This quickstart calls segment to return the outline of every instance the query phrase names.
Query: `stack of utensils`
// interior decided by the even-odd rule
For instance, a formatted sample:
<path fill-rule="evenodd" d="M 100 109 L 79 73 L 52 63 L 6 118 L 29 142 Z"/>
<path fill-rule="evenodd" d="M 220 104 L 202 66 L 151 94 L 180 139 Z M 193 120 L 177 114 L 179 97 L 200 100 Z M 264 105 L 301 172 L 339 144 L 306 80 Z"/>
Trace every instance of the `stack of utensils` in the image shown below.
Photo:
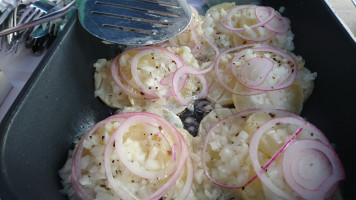
<path fill-rule="evenodd" d="M 0 51 L 4 51 L 7 53 L 16 53 L 20 45 L 24 45 L 26 48 L 30 48 L 35 55 L 40 55 L 44 50 L 50 46 L 61 30 L 69 16 L 58 18 L 50 22 L 39 25 L 0 37 Z M 44 15 L 56 11 L 64 6 L 64 2 L 60 0 L 60 1 L 32 0 L 0 0 L 0 31 L 9 28 L 20 25 L 39 18 Z"/>

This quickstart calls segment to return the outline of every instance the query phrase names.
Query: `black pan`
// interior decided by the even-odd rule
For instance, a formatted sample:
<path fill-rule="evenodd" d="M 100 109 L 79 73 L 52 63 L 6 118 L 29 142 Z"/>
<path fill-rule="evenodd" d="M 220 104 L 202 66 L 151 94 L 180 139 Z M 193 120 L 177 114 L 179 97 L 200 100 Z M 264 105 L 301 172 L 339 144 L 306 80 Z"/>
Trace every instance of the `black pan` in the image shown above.
<path fill-rule="evenodd" d="M 68 151 L 72 146 L 73 139 L 81 135 L 95 123 L 111 115 L 113 111 L 106 106 L 98 99 L 94 97 L 93 64 L 98 58 L 104 58 L 111 59 L 121 51 L 117 45 L 105 45 L 98 39 L 90 35 L 82 28 L 74 16 L 68 24 L 65 30 L 52 46 L 20 94 L 0 125 L 0 196 L 1 200 L 24 199 L 31 199 L 36 200 L 49 199 L 53 200 L 66 199 L 59 191 L 61 187 L 58 170 L 64 165 Z M 306 66 L 313 71 L 317 72 L 318 76 L 315 82 L 315 89 L 311 97 L 305 104 L 302 116 L 320 128 L 334 145 L 346 170 L 346 179 L 340 185 L 344 199 L 351 199 L 355 196 L 353 191 L 356 186 L 353 154 L 356 152 L 356 132 L 354 127 L 356 119 L 356 45 L 327 6 L 323 0 L 270 0 L 262 1 L 262 5 L 268 5 L 278 9 L 281 5 L 286 8 L 284 15 L 290 18 L 292 25 L 292 30 L 295 34 L 295 53 L 302 56 L 306 61 Z"/>

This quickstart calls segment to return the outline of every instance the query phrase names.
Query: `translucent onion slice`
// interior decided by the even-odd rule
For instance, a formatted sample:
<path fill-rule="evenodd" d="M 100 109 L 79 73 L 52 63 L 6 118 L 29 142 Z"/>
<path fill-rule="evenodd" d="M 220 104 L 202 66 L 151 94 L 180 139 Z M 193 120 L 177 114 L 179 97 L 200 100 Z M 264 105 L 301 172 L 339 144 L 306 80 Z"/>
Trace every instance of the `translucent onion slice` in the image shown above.
<path fill-rule="evenodd" d="M 220 23 L 221 23 L 222 26 L 228 30 L 233 31 L 245 31 L 246 29 L 246 27 L 242 28 L 237 28 L 233 27 L 232 20 L 233 15 L 237 12 L 243 9 L 250 9 L 250 8 L 258 10 L 257 9 L 263 10 L 258 14 L 262 15 L 263 13 L 263 20 L 259 21 L 259 23 L 250 26 L 246 26 L 248 27 L 251 29 L 252 29 L 263 26 L 274 18 L 275 12 L 273 8 L 269 7 L 262 7 L 254 5 L 239 5 L 234 7 L 229 10 L 226 18 L 225 21 L 221 19 Z"/>
<path fill-rule="evenodd" d="M 253 87 L 260 86 L 265 80 L 271 71 L 272 71 L 274 64 L 272 60 L 268 58 L 262 57 L 254 57 L 246 62 L 241 68 L 239 75 L 237 79 L 240 83 L 244 83 L 246 86 Z"/>
<path fill-rule="evenodd" d="M 255 133 L 252 137 L 250 143 L 249 150 L 250 154 L 250 158 L 254 169 L 257 175 L 264 185 L 270 190 L 277 196 L 284 199 L 297 199 L 297 197 L 293 195 L 288 193 L 275 185 L 267 176 L 265 172 L 268 167 L 271 163 L 274 160 L 290 147 L 296 139 L 299 134 L 303 137 L 310 137 L 315 138 L 318 140 L 312 139 L 307 140 L 314 140 L 329 146 L 329 142 L 323 133 L 314 126 L 308 122 L 300 118 L 290 117 L 282 117 L 270 120 L 262 125 Z M 286 124 L 297 125 L 298 129 L 297 131 L 293 133 L 283 146 L 277 151 L 271 159 L 265 166 L 261 166 L 261 165 L 258 159 L 258 150 L 259 142 L 264 133 L 273 127 L 280 124 Z M 296 159 L 296 157 L 291 157 L 292 160 Z M 293 187 L 290 188 L 293 189 Z M 330 189 L 330 187 L 327 188 Z"/>
<path fill-rule="evenodd" d="M 233 120 L 240 118 L 246 118 L 246 116 L 250 115 L 257 112 L 263 112 L 268 113 L 272 117 L 285 117 L 287 116 L 295 118 L 302 119 L 297 115 L 293 113 L 287 111 L 274 109 L 255 109 L 251 110 L 248 110 L 244 111 L 228 116 L 223 119 L 212 125 L 205 137 L 204 140 L 202 152 L 201 156 L 202 164 L 203 169 L 206 176 L 211 183 L 220 187 L 227 189 L 240 189 L 247 186 L 249 184 L 257 178 L 257 175 L 256 175 L 249 179 L 243 184 L 236 186 L 231 185 L 227 185 L 227 184 L 214 179 L 211 175 L 209 171 L 209 167 L 207 165 L 207 150 L 210 139 L 212 135 L 217 128 L 221 126 L 229 126 Z M 269 161 L 266 166 L 270 165 L 275 159 L 275 158 Z M 217 163 L 220 160 L 216 160 Z"/>
<path fill-rule="evenodd" d="M 258 51 L 274 53 L 274 54 L 279 55 L 288 60 L 289 67 L 288 74 L 278 83 L 274 85 L 268 85 L 250 86 L 243 83 L 245 82 L 239 82 L 242 84 L 246 87 L 250 89 L 264 91 L 271 91 L 283 89 L 288 87 L 292 84 L 293 84 L 297 77 L 298 71 L 298 66 L 295 60 L 287 53 L 275 48 L 268 46 L 264 45 L 264 47 L 262 46 L 253 48 L 254 51 Z"/>
<path fill-rule="evenodd" d="M 126 82 L 124 77 L 123 79 L 122 76 L 122 70 L 120 70 L 121 66 L 120 65 L 120 59 L 123 54 L 124 53 L 120 54 L 113 59 L 111 66 L 111 71 L 112 77 L 117 86 L 125 93 L 130 96 L 134 98 L 143 99 L 154 99 L 158 97 L 142 93 L 139 94 L 135 92 L 137 86 L 133 87 L 133 83 L 131 82 Z"/>
<path fill-rule="evenodd" d="M 120 114 L 114 115 L 106 119 L 101 121 L 96 124 L 84 135 L 82 137 L 75 150 L 74 150 L 72 163 L 71 170 L 71 181 L 74 189 L 79 198 L 89 200 L 94 198 L 80 183 L 79 181 L 82 176 L 80 163 L 83 152 L 83 143 L 85 139 L 89 138 L 89 136 L 93 135 L 98 128 L 103 125 L 110 122 L 120 122 L 124 121 L 127 117 L 132 116 L 133 116 L 133 113 L 122 113 Z"/>
<path fill-rule="evenodd" d="M 208 94 L 208 84 L 202 72 L 192 67 L 188 66 L 185 66 L 180 68 L 174 73 L 172 81 L 172 86 L 173 92 L 178 101 L 181 105 L 186 106 L 190 101 L 202 98 L 205 98 Z M 200 92 L 199 93 L 189 97 L 183 97 L 183 95 L 179 92 L 181 91 L 181 87 L 180 87 L 182 80 L 184 83 L 184 79 L 185 79 L 187 74 L 195 75 L 196 76 L 200 79 L 200 83 L 202 84 L 202 88 L 200 88 Z"/>
<path fill-rule="evenodd" d="M 238 71 L 235 70 L 237 69 L 233 69 L 233 63 L 236 58 L 232 59 L 230 66 L 231 74 L 221 72 L 225 69 L 220 69 L 220 61 L 222 57 L 226 54 L 232 53 L 237 51 L 237 52 L 234 57 L 238 57 L 237 58 L 238 59 L 242 56 L 245 51 L 245 49 L 255 47 L 255 44 L 246 44 L 248 45 L 244 45 L 232 48 L 224 51 L 219 54 L 215 60 L 213 67 L 215 71 L 215 75 L 221 85 L 232 94 L 241 95 L 255 95 L 264 93 L 264 91 L 252 90 L 248 90 L 245 92 L 235 92 L 233 87 L 229 87 L 227 83 L 226 82 L 227 79 L 233 79 L 235 76 L 235 80 L 238 75 Z M 232 85 L 235 86 L 235 85 L 236 84 Z"/>
<path fill-rule="evenodd" d="M 304 199 L 324 199 L 329 198 L 327 195 L 332 188 L 340 181 L 345 178 L 344 170 L 340 161 L 336 153 L 332 147 L 318 140 L 308 139 L 293 141 L 286 150 L 283 156 L 282 164 L 284 177 L 291 189 Z"/>
<path fill-rule="evenodd" d="M 152 47 L 145 49 L 136 54 L 132 59 L 131 67 L 131 71 L 132 77 L 135 83 L 141 91 L 145 94 L 147 94 L 157 98 L 159 97 L 157 94 L 142 82 L 139 76 L 138 65 L 140 58 L 146 55 L 151 54 L 155 54 L 164 55 L 172 59 L 172 62 L 176 64 L 176 69 L 177 69 L 185 65 L 184 61 L 177 55 L 164 48 L 158 47 Z M 169 76 L 171 72 L 167 74 L 165 76 Z M 167 91 L 171 88 L 165 88 Z M 158 82 L 162 80 L 157 80 Z"/>
<path fill-rule="evenodd" d="M 163 177 L 157 177 L 160 178 L 165 179 L 166 182 L 160 188 L 150 195 L 143 199 L 150 200 L 162 198 L 166 193 L 168 197 L 172 195 L 174 191 L 174 187 L 176 182 L 181 175 L 182 171 L 186 165 L 186 181 L 181 191 L 180 198 L 187 196 L 190 190 L 193 178 L 193 168 L 189 160 L 190 158 L 187 145 L 178 131 L 168 122 L 156 115 L 149 113 L 142 113 L 138 112 L 136 113 L 132 113 L 123 121 L 122 121 L 117 129 L 111 136 L 105 148 L 104 158 L 105 162 L 104 163 L 107 179 L 110 186 L 112 188 L 116 195 L 123 199 L 138 199 L 134 195 L 129 192 L 124 184 L 114 179 L 111 167 L 111 156 L 115 148 L 117 153 L 119 153 L 119 159 L 129 171 L 133 172 L 133 174 L 137 174 L 142 178 L 148 174 L 143 176 L 138 172 L 146 169 L 140 169 L 136 166 L 129 166 L 130 164 L 122 162 L 128 161 L 123 152 L 126 152 L 119 148 L 123 146 L 122 139 L 122 137 L 117 137 L 121 134 L 130 126 L 141 123 L 161 127 L 163 131 L 160 133 L 169 133 L 175 140 L 175 145 L 173 154 L 176 154 L 177 159 L 172 159 L 172 164 L 175 165 L 173 171 L 168 177 L 167 173 L 163 172 Z M 164 143 L 168 143 L 167 139 Z"/>
<path fill-rule="evenodd" d="M 288 87 L 293 84 L 297 77 L 298 72 L 298 68 L 297 64 L 293 58 L 287 53 L 267 45 L 257 44 L 249 44 L 229 49 L 219 54 L 214 64 L 215 70 L 215 74 L 220 84 L 226 89 L 232 93 L 238 95 L 254 95 L 269 91 L 273 91 L 283 89 Z M 261 60 L 248 60 L 246 64 L 247 66 L 244 66 L 237 70 L 233 63 L 242 59 L 248 48 L 256 52 L 262 52 L 271 53 L 280 56 L 288 61 L 288 73 L 275 84 L 263 84 L 270 73 L 276 65 L 272 63 L 274 62 L 270 58 L 262 59 L 263 58 L 261 55 Z M 251 80 L 247 81 L 244 77 L 245 72 L 240 70 L 247 70 L 250 61 L 259 66 L 257 67 L 264 70 L 255 70 L 256 72 L 260 72 L 261 82 Z M 220 59 L 226 54 L 231 53 L 237 51 L 231 61 L 230 67 L 233 76 L 221 72 Z M 250 90 L 247 92 L 236 92 L 230 87 L 226 84 L 226 80 L 230 80 L 231 78 L 235 78 L 238 82 Z M 264 61 L 261 63 L 256 61 Z M 225 77 L 229 75 L 229 79 Z"/>
<path fill-rule="evenodd" d="M 282 34 L 285 33 L 289 30 L 290 26 L 290 21 L 286 18 L 281 16 L 279 13 L 275 12 L 274 11 L 274 16 L 270 21 L 270 17 L 269 15 L 270 11 L 262 8 L 260 7 L 261 8 L 256 8 L 255 15 L 259 22 L 264 22 L 267 20 L 269 20 L 269 22 L 265 24 L 265 27 L 271 31 L 278 34 Z"/>
<path fill-rule="evenodd" d="M 170 123 L 155 115 L 151 114 L 141 113 L 141 114 L 136 115 L 129 118 L 124 121 L 113 134 L 115 138 L 115 148 L 121 163 L 130 171 L 138 176 L 146 179 L 157 180 L 166 178 L 172 174 L 177 168 L 177 163 L 183 166 L 187 155 L 181 153 L 182 149 L 182 142 L 180 136 L 179 138 L 180 133 Z M 163 129 L 165 133 L 168 133 L 171 138 L 174 138 L 174 142 L 178 147 L 176 148 L 178 157 L 177 161 L 171 163 L 164 169 L 156 171 L 147 170 L 144 166 L 139 166 L 134 163 L 128 156 L 128 151 L 134 151 L 131 149 L 126 149 L 124 146 L 124 138 L 125 134 L 131 134 L 128 131 L 130 127 L 137 125 L 138 124 L 143 124 L 153 126 L 159 129 Z M 173 148 L 173 144 L 170 144 L 172 150 Z"/>

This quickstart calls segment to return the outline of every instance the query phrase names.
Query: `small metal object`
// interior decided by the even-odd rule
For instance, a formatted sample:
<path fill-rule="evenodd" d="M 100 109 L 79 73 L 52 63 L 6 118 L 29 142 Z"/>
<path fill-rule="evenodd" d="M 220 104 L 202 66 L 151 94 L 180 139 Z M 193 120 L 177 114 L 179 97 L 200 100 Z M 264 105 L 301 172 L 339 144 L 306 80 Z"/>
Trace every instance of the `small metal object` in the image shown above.
<path fill-rule="evenodd" d="M 3 9 L 1 10 L 0 11 L 1 12 L 0 19 L 0 25 L 4 23 L 4 22 L 8 17 L 14 9 L 16 6 L 19 0 L 14 1 L 10 3 L 9 3 L 4 0 L 0 2 L 2 5 Z"/>
<path fill-rule="evenodd" d="M 93 35 L 107 41 L 120 44 L 133 45 L 143 45 L 152 44 L 164 41 L 182 32 L 189 25 L 191 18 L 191 11 L 186 0 L 101 0 L 81 0 L 76 6 L 78 9 L 79 20 L 84 28 Z M 0 36 L 42 23 L 47 22 L 64 15 L 74 8 L 74 1 L 65 7 L 57 12 L 46 15 L 36 20 L 8 30 L 1 31 Z"/>
<path fill-rule="evenodd" d="M 352 0 L 352 1 L 356 7 L 356 0 Z"/>
<path fill-rule="evenodd" d="M 37 55 L 41 55 L 44 49 L 50 47 L 50 46 L 53 42 L 57 36 L 59 26 L 62 20 L 57 20 L 52 21 L 48 24 L 44 30 L 42 29 L 38 29 L 32 33 L 30 35 L 26 40 L 25 45 L 26 46 L 24 47 L 31 48 L 34 54 Z"/>
<path fill-rule="evenodd" d="M 25 23 L 31 20 L 35 20 L 47 13 L 51 12 L 51 10 L 55 7 L 44 1 L 38 0 L 40 1 L 36 1 L 31 4 L 25 9 L 24 10 L 19 18 L 18 22 L 16 22 L 16 20 L 14 24 L 17 25 Z M 40 25 L 35 26 L 22 31 L 15 32 L 9 43 L 8 49 L 8 53 L 12 52 L 16 53 L 18 47 L 20 43 L 24 42 L 29 35 L 35 31 L 41 26 Z M 15 15 L 14 13 L 15 17 L 16 18 L 16 11 Z M 13 35 L 11 34 L 10 34 L 6 36 Z M 10 27 L 14 27 L 14 25 L 13 25 Z"/>
<path fill-rule="evenodd" d="M 31 20 L 35 20 L 48 13 L 54 6 L 47 3 L 47 2 L 39 0 L 40 1 L 36 1 L 29 5 L 27 9 L 25 10 L 19 20 L 18 24 L 23 24 L 28 22 Z M 40 25 L 36 25 L 33 30 L 36 30 L 39 26 Z"/>

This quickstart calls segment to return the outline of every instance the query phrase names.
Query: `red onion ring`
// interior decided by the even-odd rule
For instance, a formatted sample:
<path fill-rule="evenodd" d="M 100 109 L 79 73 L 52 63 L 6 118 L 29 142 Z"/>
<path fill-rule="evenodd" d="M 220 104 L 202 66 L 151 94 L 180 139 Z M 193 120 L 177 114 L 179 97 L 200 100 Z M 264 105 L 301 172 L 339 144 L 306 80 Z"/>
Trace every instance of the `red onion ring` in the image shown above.
<path fill-rule="evenodd" d="M 290 188 L 300 196 L 305 199 L 323 199 L 328 198 L 326 195 L 338 182 L 345 178 L 344 170 L 340 161 L 336 153 L 332 147 L 318 140 L 308 139 L 302 139 L 304 140 L 293 141 L 286 150 L 283 156 L 282 164 L 284 177 Z"/>
<path fill-rule="evenodd" d="M 281 118 L 277 118 L 270 120 L 262 125 L 255 133 L 252 137 L 250 143 L 249 149 L 251 162 L 255 171 L 257 175 L 267 188 L 271 191 L 277 196 L 281 198 L 288 199 L 297 199 L 294 195 L 289 194 L 284 191 L 276 186 L 267 176 L 265 172 L 268 166 L 292 144 L 293 140 L 295 140 L 298 135 L 301 135 L 302 137 L 306 137 L 305 133 L 301 133 L 301 130 L 307 131 L 311 137 L 316 138 L 321 142 L 328 145 L 329 143 L 327 139 L 323 133 L 314 126 L 300 118 L 288 117 L 283 117 Z M 299 128 L 288 140 L 276 153 L 266 165 L 262 167 L 258 159 L 258 149 L 259 141 L 264 133 L 277 124 L 281 123 L 286 124 L 293 124 L 298 126 Z"/>
<path fill-rule="evenodd" d="M 134 98 L 143 99 L 152 99 L 156 98 L 156 97 L 148 95 L 149 94 L 139 94 L 135 92 L 135 88 L 128 88 L 131 87 L 130 83 L 130 81 L 128 86 L 126 86 L 121 80 L 121 75 L 123 75 L 119 72 L 122 70 L 119 70 L 120 66 L 119 61 L 120 63 L 120 59 L 123 54 L 120 54 L 114 58 L 111 65 L 111 71 L 112 77 L 117 86 L 126 94 Z"/>
<path fill-rule="evenodd" d="M 246 48 L 250 48 L 255 47 L 255 44 L 246 44 L 248 45 L 244 45 L 232 48 L 224 51 L 219 54 L 215 60 L 213 67 L 215 70 L 215 74 L 220 84 L 227 90 L 231 93 L 237 95 L 255 95 L 264 93 L 265 91 L 250 90 L 247 92 L 235 92 L 233 88 L 231 88 L 223 81 L 227 79 L 227 77 L 222 75 L 225 75 L 219 71 L 219 65 L 221 57 L 230 52 L 242 50 Z M 234 74 L 233 74 L 229 77 L 232 79 Z M 237 54 L 241 55 L 238 53 L 237 53 Z"/>
<path fill-rule="evenodd" d="M 181 105 L 185 106 L 191 101 L 196 99 L 205 98 L 208 94 L 208 86 L 207 82 L 205 78 L 202 74 L 202 72 L 192 67 L 188 66 L 184 66 L 175 71 L 172 81 L 172 86 L 173 92 L 178 101 Z M 193 96 L 187 98 L 183 97 L 180 91 L 179 83 L 181 79 L 181 77 L 187 75 L 185 74 L 190 74 L 195 75 L 200 79 L 202 86 L 201 92 Z"/>
<path fill-rule="evenodd" d="M 261 94 L 268 91 L 273 91 L 283 89 L 288 87 L 293 84 L 297 77 L 298 69 L 297 63 L 295 61 L 290 55 L 282 51 L 272 47 L 266 45 L 258 44 L 248 44 L 229 49 L 219 54 L 217 58 L 214 63 L 215 70 L 215 74 L 220 84 L 227 90 L 233 94 L 240 95 L 254 95 Z M 288 69 L 288 73 L 285 78 L 280 81 L 274 85 L 271 86 L 257 83 L 251 83 L 251 81 L 247 82 L 242 80 L 239 72 L 234 68 L 233 63 L 237 60 L 241 58 L 246 52 L 247 47 L 255 51 L 260 51 L 270 52 L 285 58 L 290 62 L 292 66 Z M 233 58 L 230 65 L 232 75 L 230 75 L 229 79 L 225 76 L 225 74 L 220 71 L 219 65 L 221 57 L 228 53 L 235 52 L 233 51 L 238 51 Z M 225 80 L 232 80 L 234 78 L 242 85 L 250 90 L 246 92 L 236 92 L 225 83 Z M 270 74 L 270 70 L 267 64 L 267 68 L 261 76 L 264 81 L 267 77 L 266 75 Z"/>
<path fill-rule="evenodd" d="M 254 29 L 258 27 L 260 27 L 264 25 L 273 19 L 275 14 L 273 13 L 275 12 L 273 8 L 269 7 L 265 7 L 253 5 L 239 5 L 229 9 L 226 19 L 225 18 L 226 24 L 221 18 L 220 23 L 225 29 L 232 31 L 244 31 L 247 29 L 245 28 L 234 28 L 232 24 L 232 19 L 234 12 L 244 9 L 248 9 L 251 8 L 256 10 L 255 14 L 257 11 L 257 9 L 262 10 L 258 13 L 261 15 L 263 15 L 264 19 L 264 20 L 259 21 L 259 23 L 249 26 L 247 26 L 251 29 Z M 267 15 L 267 16 L 265 15 L 266 13 Z"/>
<path fill-rule="evenodd" d="M 152 120 L 161 126 L 162 126 L 163 130 L 169 130 L 167 131 L 173 135 L 170 135 L 174 137 L 179 141 L 176 141 L 180 152 L 176 152 L 178 155 L 177 165 L 174 172 L 169 178 L 170 178 L 163 186 L 148 197 L 144 199 L 155 199 L 160 198 L 172 188 L 179 177 L 185 165 L 188 154 L 188 150 L 185 142 L 183 138 L 177 130 L 168 122 L 164 120 L 160 117 L 156 115 L 149 113 L 135 113 L 134 115 L 127 117 L 127 119 L 121 123 L 116 131 L 110 137 L 105 149 L 104 159 L 105 161 L 104 163 L 106 175 L 110 186 L 118 196 L 124 199 L 137 199 L 127 193 L 130 193 L 117 181 L 113 178 L 112 173 L 110 162 L 110 157 L 113 151 L 113 145 L 115 141 L 115 148 L 121 147 L 120 143 L 117 139 L 117 137 L 126 126 L 130 125 L 131 121 L 139 120 L 139 118 L 144 118 L 143 123 L 147 122 L 148 118 Z M 187 181 L 191 180 L 192 175 L 193 171 L 188 166 Z M 189 182 L 187 182 L 188 186 L 183 187 L 184 192 L 189 185 Z M 123 162 L 122 157 L 118 156 L 120 157 L 120 162 Z M 129 167 L 128 170 L 133 171 Z"/>
<path fill-rule="evenodd" d="M 162 120 L 156 117 L 153 117 L 145 114 L 145 115 L 139 114 L 141 115 L 136 115 L 131 117 L 127 119 L 122 123 L 120 125 L 113 135 L 115 135 L 116 153 L 118 154 L 120 161 L 131 173 L 135 174 L 140 177 L 153 180 L 155 179 L 160 180 L 158 179 L 163 179 L 172 174 L 176 168 L 175 163 L 173 163 L 167 167 L 164 171 L 150 171 L 142 167 L 137 166 L 131 162 L 127 156 L 127 152 L 124 148 L 124 142 L 123 144 L 125 134 L 128 129 L 136 124 L 148 124 L 154 126 L 160 123 L 163 130 L 167 130 L 174 131 L 173 134 L 174 141 L 180 141 L 179 133 L 174 127 L 174 129 Z M 186 159 L 179 156 L 178 162 L 180 163 Z M 181 150 L 180 143 L 178 147 L 179 153 Z M 173 149 L 173 143 L 170 148 Z"/>
<path fill-rule="evenodd" d="M 252 5 L 240 5 L 230 9 L 225 20 L 226 22 L 222 19 L 220 20 L 220 24 L 226 29 L 233 32 L 239 37 L 244 40 L 254 42 L 262 42 L 268 40 L 272 38 L 277 34 L 281 34 L 285 33 L 289 30 L 290 26 L 290 22 L 287 18 L 283 17 L 272 8 L 268 7 Z M 257 38 L 243 34 L 243 32 L 247 32 L 246 27 L 241 28 L 237 28 L 233 27 L 232 22 L 232 18 L 235 12 L 244 9 L 248 9 L 253 7 L 255 10 L 255 17 L 259 23 L 252 25 L 247 27 L 252 30 L 259 27 L 266 28 L 270 33 L 266 35 Z"/>
<path fill-rule="evenodd" d="M 120 114 L 114 115 L 106 119 L 99 122 L 90 129 L 86 134 L 82 136 L 82 138 L 74 151 L 72 160 L 71 171 L 71 179 L 72 185 L 76 193 L 80 199 L 90 200 L 91 199 L 95 199 L 86 190 L 80 183 L 79 181 L 81 177 L 81 169 L 80 162 L 83 152 L 83 143 L 85 139 L 89 138 L 89 136 L 95 134 L 95 131 L 101 126 L 106 123 L 117 121 L 121 121 L 125 120 L 125 118 L 133 115 L 133 113 L 122 113 Z"/>
<path fill-rule="evenodd" d="M 145 86 L 141 81 L 138 74 L 138 70 L 137 68 L 139 59 L 145 55 L 152 53 L 163 54 L 167 56 L 172 59 L 172 62 L 176 63 L 177 69 L 185 65 L 184 61 L 180 58 L 180 57 L 164 48 L 158 47 L 152 47 L 143 50 L 138 53 L 133 57 L 131 65 L 131 71 L 132 77 L 136 84 L 144 94 L 147 94 L 153 96 L 157 98 L 159 97 L 155 92 L 149 89 L 149 87 Z"/>
<path fill-rule="evenodd" d="M 238 118 L 247 116 L 257 112 L 261 112 L 262 111 L 266 113 L 270 113 L 274 115 L 274 117 L 279 117 L 290 116 L 295 118 L 302 119 L 302 118 L 295 114 L 287 111 L 276 109 L 251 109 L 253 110 L 248 110 L 237 113 L 227 117 L 219 121 L 213 125 L 212 125 L 204 139 L 203 147 L 201 156 L 202 164 L 203 169 L 206 176 L 211 183 L 220 187 L 227 189 L 240 189 L 247 186 L 249 184 L 257 178 L 257 174 L 243 184 L 239 186 L 230 186 L 213 179 L 209 174 L 209 170 L 206 164 L 206 154 L 209 141 L 209 139 L 217 127 L 221 126 L 221 124 L 224 124 L 224 126 L 231 120 Z M 271 158 L 268 165 L 270 165 L 273 161 Z"/>
<path fill-rule="evenodd" d="M 120 61 L 118 64 L 118 68 L 120 75 L 124 81 L 125 82 L 126 82 L 132 87 L 138 90 L 139 90 L 138 86 L 131 80 L 126 76 L 124 69 L 124 67 L 120 65 Z M 138 52 L 152 47 L 146 46 L 141 46 L 143 47 L 138 47 L 126 50 L 125 51 L 120 54 L 124 54 L 123 55 L 130 53 L 128 52 L 136 51 Z M 125 70 L 129 70 L 130 75 L 131 73 L 131 67 L 129 66 L 125 66 L 128 68 Z"/>
<path fill-rule="evenodd" d="M 279 13 L 275 12 L 274 12 L 275 14 L 272 20 L 265 24 L 265 27 L 271 31 L 277 34 L 281 34 L 285 33 L 289 30 L 290 26 L 290 21 L 286 18 L 281 16 Z M 257 18 L 259 22 L 263 22 L 269 19 L 265 14 L 265 10 L 261 9 L 256 9 L 256 18 Z"/>
<path fill-rule="evenodd" d="M 191 190 L 193 184 L 194 174 L 194 169 L 192 159 L 190 155 L 188 155 L 186 162 L 186 169 L 187 171 L 186 180 L 182 190 L 181 191 L 178 197 L 174 198 L 177 200 L 182 200 L 186 199 L 186 198 L 189 194 Z"/>
<path fill-rule="evenodd" d="M 297 77 L 298 73 L 298 66 L 294 58 L 287 53 L 275 48 L 268 46 L 264 45 L 264 46 L 255 47 L 254 50 L 257 51 L 262 51 L 271 52 L 281 56 L 287 59 L 291 62 L 291 65 L 288 73 L 288 77 L 287 75 L 284 80 L 280 81 L 279 84 L 275 85 L 278 87 L 273 86 L 269 87 L 255 87 L 245 86 L 251 89 L 259 90 L 264 91 L 271 91 L 283 89 L 288 87 L 292 84 L 293 84 Z"/>

